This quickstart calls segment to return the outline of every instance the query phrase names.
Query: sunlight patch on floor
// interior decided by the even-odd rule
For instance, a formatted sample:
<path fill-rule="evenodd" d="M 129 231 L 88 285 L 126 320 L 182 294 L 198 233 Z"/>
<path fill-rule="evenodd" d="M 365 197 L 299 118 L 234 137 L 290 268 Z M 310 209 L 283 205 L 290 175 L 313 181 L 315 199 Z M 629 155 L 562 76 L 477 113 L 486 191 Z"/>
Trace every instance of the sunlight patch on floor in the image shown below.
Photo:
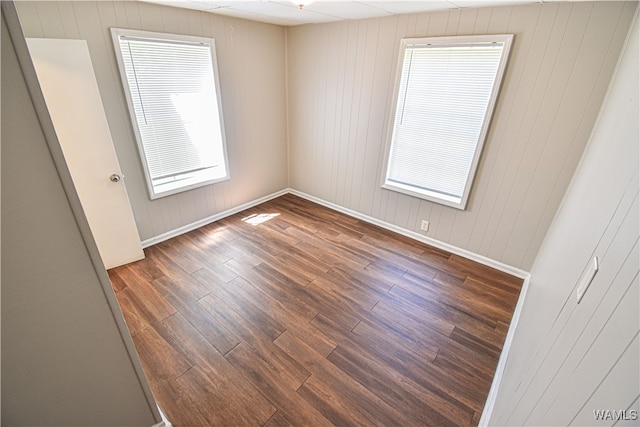
<path fill-rule="evenodd" d="M 254 226 L 256 226 L 270 220 L 275 217 L 279 216 L 281 214 L 279 213 L 266 213 L 262 214 L 254 214 L 249 216 L 242 219 L 242 221 Z"/>

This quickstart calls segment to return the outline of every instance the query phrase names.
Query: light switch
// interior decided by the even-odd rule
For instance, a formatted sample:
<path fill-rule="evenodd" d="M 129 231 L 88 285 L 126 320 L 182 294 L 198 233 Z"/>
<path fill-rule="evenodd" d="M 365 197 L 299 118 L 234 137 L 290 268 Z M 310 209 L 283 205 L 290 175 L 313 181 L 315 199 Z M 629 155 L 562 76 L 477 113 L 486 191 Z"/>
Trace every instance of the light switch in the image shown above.
<path fill-rule="evenodd" d="M 599 267 L 598 257 L 594 257 L 592 261 L 589 264 L 586 270 L 583 274 L 579 282 L 577 290 L 577 303 L 580 303 L 589 286 L 593 280 L 595 276 L 598 271 Z"/>

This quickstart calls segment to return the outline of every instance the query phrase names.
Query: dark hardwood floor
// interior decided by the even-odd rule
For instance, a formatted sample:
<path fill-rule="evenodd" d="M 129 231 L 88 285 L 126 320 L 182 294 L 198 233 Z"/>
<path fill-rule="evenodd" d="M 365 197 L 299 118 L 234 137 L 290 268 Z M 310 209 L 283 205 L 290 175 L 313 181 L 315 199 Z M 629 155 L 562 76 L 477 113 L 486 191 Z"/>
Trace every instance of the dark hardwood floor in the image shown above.
<path fill-rule="evenodd" d="M 241 213 L 148 248 L 144 260 L 108 271 L 156 399 L 174 426 L 278 426 L 367 425 L 391 426 L 438 425 L 476 425 L 480 418 L 520 289 L 521 280 L 288 194 Z"/>

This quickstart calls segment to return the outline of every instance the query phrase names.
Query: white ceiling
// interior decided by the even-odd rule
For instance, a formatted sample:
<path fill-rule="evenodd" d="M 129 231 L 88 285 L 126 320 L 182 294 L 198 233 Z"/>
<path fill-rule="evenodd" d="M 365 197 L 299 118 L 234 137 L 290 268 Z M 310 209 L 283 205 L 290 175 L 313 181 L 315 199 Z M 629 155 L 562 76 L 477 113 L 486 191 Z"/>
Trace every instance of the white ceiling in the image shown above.
<path fill-rule="evenodd" d="M 314 0 L 311 4 L 300 8 L 290 0 L 141 0 L 153 3 L 203 11 L 257 21 L 287 26 L 314 23 L 321 23 L 344 20 L 380 17 L 398 14 L 454 9 L 483 7 L 501 5 L 515 5 L 531 3 L 539 3 L 559 0 Z M 295 0 L 301 2 L 306 0 Z"/>

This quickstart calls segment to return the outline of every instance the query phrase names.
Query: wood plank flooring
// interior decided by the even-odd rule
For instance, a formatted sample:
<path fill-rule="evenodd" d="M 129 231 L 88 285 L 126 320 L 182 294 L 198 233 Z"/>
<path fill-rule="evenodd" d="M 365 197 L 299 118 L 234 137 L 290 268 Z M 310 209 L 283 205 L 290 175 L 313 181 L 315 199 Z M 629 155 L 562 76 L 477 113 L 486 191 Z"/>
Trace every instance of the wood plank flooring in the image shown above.
<path fill-rule="evenodd" d="M 286 195 L 246 211 L 146 249 L 146 259 L 109 271 L 112 283 L 156 399 L 174 426 L 211 426 L 438 425 L 478 425 L 521 286 L 521 280 L 331 210 L 292 195 Z"/>

